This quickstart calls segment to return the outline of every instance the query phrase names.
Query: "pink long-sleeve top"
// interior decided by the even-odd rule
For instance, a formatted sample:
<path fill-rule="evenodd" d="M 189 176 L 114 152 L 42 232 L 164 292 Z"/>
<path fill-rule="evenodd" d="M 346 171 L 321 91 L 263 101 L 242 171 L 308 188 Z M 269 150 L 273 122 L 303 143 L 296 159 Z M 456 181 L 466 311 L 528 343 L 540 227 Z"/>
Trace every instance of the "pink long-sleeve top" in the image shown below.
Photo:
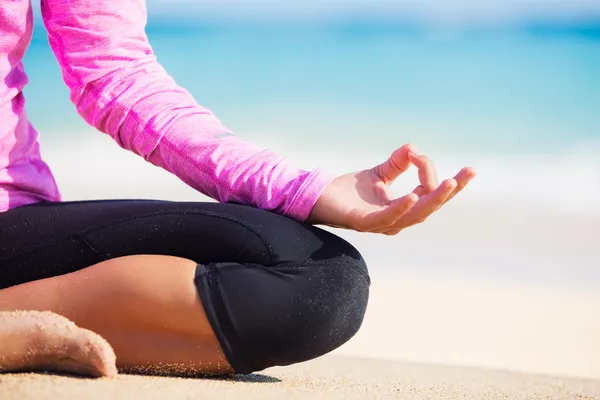
<path fill-rule="evenodd" d="M 197 104 L 192 95 L 178 85 L 158 63 L 145 34 L 146 14 L 145 0 L 41 0 L 42 16 L 49 35 L 50 45 L 58 61 L 72 101 L 80 114 L 90 125 L 112 137 L 118 145 L 169 171 L 197 190 L 219 201 L 241 203 L 273 211 L 300 220 L 306 219 L 319 196 L 332 178 L 321 170 L 307 171 L 294 167 L 290 161 L 273 152 L 241 140 L 230 132 L 209 110 Z M 31 39 L 33 24 L 32 10 L 29 0 L 1 0 L 0 5 L 0 211 L 42 201 L 60 201 L 60 193 L 50 170 L 41 157 L 37 133 L 27 118 L 22 90 L 28 82 L 22 59 Z"/>

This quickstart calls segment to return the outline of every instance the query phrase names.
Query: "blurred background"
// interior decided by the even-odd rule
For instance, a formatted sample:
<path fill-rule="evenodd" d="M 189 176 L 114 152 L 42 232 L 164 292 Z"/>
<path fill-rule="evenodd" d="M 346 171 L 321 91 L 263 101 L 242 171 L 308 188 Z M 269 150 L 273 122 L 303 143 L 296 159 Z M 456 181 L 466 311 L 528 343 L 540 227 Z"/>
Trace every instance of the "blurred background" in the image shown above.
<path fill-rule="evenodd" d="M 272 1 L 228 0 L 149 0 L 147 33 L 160 62 L 175 79 L 241 137 L 278 150 L 306 168 L 320 167 L 339 173 L 368 168 L 386 159 L 396 148 L 410 141 L 436 162 L 441 178 L 453 175 L 464 165 L 474 165 L 480 175 L 458 198 L 424 224 L 391 238 L 337 231 L 364 252 L 373 277 L 371 304 L 362 331 L 338 353 L 600 378 L 600 136 L 600 2 L 596 0 L 372 0 Z M 65 199 L 148 198 L 179 200 L 207 200 L 171 175 L 118 148 L 109 138 L 86 126 L 71 104 L 36 8 L 36 29 L 25 63 L 31 82 L 25 91 L 31 120 L 40 132 L 44 157 L 53 169 Z M 410 171 L 393 186 L 399 195 L 415 187 L 416 175 Z"/>

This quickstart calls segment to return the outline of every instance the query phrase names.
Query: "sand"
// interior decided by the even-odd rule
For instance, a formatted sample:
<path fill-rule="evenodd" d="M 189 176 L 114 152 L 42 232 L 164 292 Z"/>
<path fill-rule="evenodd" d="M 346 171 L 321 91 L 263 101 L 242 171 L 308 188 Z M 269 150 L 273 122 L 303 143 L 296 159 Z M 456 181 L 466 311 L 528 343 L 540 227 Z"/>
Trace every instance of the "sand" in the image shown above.
<path fill-rule="evenodd" d="M 372 271 L 373 281 L 368 311 L 361 329 L 353 339 L 336 351 L 337 355 L 394 360 L 405 360 L 429 364 L 438 364 L 506 370 L 525 373 L 594 379 L 600 379 L 600 292 L 595 288 L 575 288 L 557 285 L 543 285 L 473 281 L 434 276 L 410 276 L 406 274 Z"/>
<path fill-rule="evenodd" d="M 226 379 L 159 377 L 121 375 L 113 379 L 93 379 L 30 373 L 0 375 L 0 399 L 87 399 L 91 400 L 100 399 L 238 399 L 375 399 L 382 398 L 429 399 L 600 399 L 600 380 L 589 380 L 513 373 L 481 369 L 462 368 L 355 358 L 329 355 L 300 365 L 272 368 L 257 374 Z"/>

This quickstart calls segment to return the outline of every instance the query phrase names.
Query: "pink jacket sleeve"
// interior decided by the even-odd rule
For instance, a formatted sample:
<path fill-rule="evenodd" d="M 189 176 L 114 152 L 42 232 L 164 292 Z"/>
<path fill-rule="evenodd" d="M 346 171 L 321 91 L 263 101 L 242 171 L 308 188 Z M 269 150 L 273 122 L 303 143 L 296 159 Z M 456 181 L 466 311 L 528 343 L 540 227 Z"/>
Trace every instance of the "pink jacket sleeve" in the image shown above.
<path fill-rule="evenodd" d="M 145 0 L 42 0 L 42 13 L 49 36 L 50 44 L 59 62 L 64 79 L 70 90 L 71 98 L 81 116 L 90 124 L 99 130 L 110 135 L 120 146 L 141 156 L 148 161 L 173 173 L 192 187 L 221 202 L 236 202 L 268 210 L 300 220 L 305 220 L 320 195 L 332 177 L 319 170 L 307 171 L 294 167 L 290 161 L 271 151 L 238 139 L 208 110 L 198 105 L 190 93 L 179 86 L 158 63 L 145 34 L 146 14 Z"/>

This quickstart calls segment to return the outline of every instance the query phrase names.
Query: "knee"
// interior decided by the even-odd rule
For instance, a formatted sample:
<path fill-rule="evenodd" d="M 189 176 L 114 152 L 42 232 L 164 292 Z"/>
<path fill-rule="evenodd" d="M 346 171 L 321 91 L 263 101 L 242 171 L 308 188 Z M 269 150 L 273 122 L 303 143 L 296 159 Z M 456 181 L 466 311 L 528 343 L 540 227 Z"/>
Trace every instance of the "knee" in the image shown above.
<path fill-rule="evenodd" d="M 233 369 L 239 373 L 248 373 L 279 365 L 288 365 L 313 359 L 330 352 L 344 344 L 357 333 L 362 324 L 368 302 L 370 281 L 365 263 L 360 254 L 350 245 L 336 237 L 330 237 L 318 251 L 301 260 L 285 261 L 269 267 L 253 264 L 221 263 L 200 268 L 197 272 L 196 283 L 210 322 Z"/>
<path fill-rule="evenodd" d="M 369 294 L 370 282 L 365 264 L 362 258 L 352 258 L 343 256 L 332 262 L 304 266 L 305 270 L 302 284 L 296 283 L 298 287 L 303 286 L 300 292 L 295 290 L 292 303 L 288 309 L 288 318 L 271 326 L 270 333 L 263 338 L 271 351 L 263 354 L 259 368 L 263 368 L 276 365 L 288 365 L 313 359 L 328 353 L 341 346 L 353 337 L 361 327 L 365 315 Z"/>
<path fill-rule="evenodd" d="M 325 266 L 315 277 L 318 283 L 314 293 L 314 297 L 309 299 L 302 311 L 309 325 L 310 329 L 304 332 L 300 329 L 298 334 L 304 334 L 302 343 L 301 337 L 296 339 L 302 344 L 303 348 L 298 347 L 303 357 L 302 361 L 326 354 L 341 346 L 353 337 L 359 330 L 362 324 L 368 303 L 370 280 L 366 271 L 366 266 L 362 259 L 346 259 L 333 265 Z"/>

